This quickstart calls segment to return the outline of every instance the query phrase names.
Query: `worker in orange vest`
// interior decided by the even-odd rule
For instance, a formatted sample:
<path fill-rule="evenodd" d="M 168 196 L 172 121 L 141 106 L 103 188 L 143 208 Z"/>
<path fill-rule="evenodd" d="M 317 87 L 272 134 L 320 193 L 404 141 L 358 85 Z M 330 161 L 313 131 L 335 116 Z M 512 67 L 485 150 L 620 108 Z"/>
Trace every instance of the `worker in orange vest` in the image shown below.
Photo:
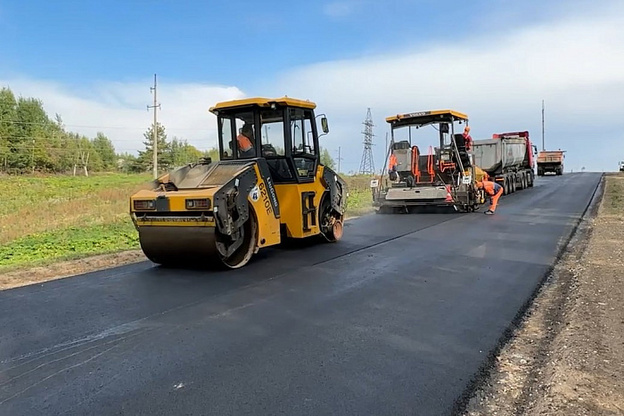
<path fill-rule="evenodd" d="M 463 136 L 465 140 L 465 145 L 466 151 L 470 151 L 471 149 L 473 139 L 472 138 L 469 133 L 470 132 L 470 128 L 469 126 L 465 126 L 463 134 Z"/>
<path fill-rule="evenodd" d="M 241 158 L 245 158 L 254 157 L 255 155 L 252 142 L 253 138 L 253 127 L 249 124 L 245 124 L 242 128 L 237 138 L 239 153 Z"/>
<path fill-rule="evenodd" d="M 388 168 L 389 176 L 390 180 L 392 181 L 396 180 L 397 176 L 397 165 L 398 165 L 396 157 L 393 152 L 390 155 Z"/>
<path fill-rule="evenodd" d="M 497 204 L 500 197 L 503 193 L 503 187 L 497 183 L 487 180 L 483 180 L 476 183 L 478 189 L 484 189 L 486 193 L 490 196 L 490 205 L 489 209 L 484 213 L 487 215 L 493 215 L 496 209 Z"/>

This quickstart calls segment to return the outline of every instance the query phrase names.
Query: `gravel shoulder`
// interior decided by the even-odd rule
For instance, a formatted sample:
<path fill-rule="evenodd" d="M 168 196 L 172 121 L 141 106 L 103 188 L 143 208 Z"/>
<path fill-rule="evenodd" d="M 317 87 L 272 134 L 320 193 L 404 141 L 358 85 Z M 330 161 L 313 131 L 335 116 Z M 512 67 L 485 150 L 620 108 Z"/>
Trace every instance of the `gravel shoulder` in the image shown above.
<path fill-rule="evenodd" d="M 595 215 L 582 222 L 572 241 L 509 340 L 496 357 L 488 375 L 474 393 L 462 415 L 624 415 L 624 244 L 624 174 L 606 174 L 605 179 L 604 195 Z"/>

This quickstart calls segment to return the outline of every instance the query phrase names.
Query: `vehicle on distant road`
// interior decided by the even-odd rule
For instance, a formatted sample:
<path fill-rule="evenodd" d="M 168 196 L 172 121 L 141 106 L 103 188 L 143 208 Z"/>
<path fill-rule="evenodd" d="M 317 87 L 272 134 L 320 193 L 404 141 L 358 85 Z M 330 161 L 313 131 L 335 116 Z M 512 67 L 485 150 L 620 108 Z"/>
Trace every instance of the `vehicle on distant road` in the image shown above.
<path fill-rule="evenodd" d="M 559 150 L 554 151 L 539 151 L 537 159 L 537 171 L 538 176 L 543 176 L 547 173 L 551 172 L 557 175 L 562 175 L 564 168 L 564 155 L 565 151 Z"/>

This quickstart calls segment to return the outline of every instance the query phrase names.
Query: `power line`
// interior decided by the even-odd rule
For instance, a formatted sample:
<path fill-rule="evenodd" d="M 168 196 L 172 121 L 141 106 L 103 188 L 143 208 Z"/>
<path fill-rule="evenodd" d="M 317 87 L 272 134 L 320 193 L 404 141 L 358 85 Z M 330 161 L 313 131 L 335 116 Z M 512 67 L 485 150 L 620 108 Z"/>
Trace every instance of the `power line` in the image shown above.
<path fill-rule="evenodd" d="M 144 127 L 135 127 L 113 126 L 101 126 L 87 125 L 67 124 L 63 123 L 63 127 L 93 128 L 94 129 L 105 129 L 140 130 L 144 130 Z M 48 122 L 30 122 L 15 120 L 0 120 L 0 124 L 11 124 L 28 125 L 49 126 L 53 126 L 62 127 L 52 121 Z M 178 127 L 172 127 L 170 126 L 166 129 L 173 130 L 202 131 L 210 131 L 216 129 L 206 128 L 202 129 Z"/>

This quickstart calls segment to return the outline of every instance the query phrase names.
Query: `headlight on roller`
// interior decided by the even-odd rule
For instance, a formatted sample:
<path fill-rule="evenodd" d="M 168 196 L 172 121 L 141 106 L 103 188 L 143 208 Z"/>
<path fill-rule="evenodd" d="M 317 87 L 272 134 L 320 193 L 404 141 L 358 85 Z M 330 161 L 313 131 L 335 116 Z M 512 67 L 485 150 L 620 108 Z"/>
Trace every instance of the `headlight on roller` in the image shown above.
<path fill-rule="evenodd" d="M 155 201 L 153 200 L 134 200 L 133 205 L 134 209 L 137 210 L 154 210 L 155 208 Z"/>
<path fill-rule="evenodd" d="M 204 199 L 186 199 L 186 209 L 201 209 L 206 210 L 211 208 L 211 204 L 210 199 L 206 198 L 202 198 Z"/>

